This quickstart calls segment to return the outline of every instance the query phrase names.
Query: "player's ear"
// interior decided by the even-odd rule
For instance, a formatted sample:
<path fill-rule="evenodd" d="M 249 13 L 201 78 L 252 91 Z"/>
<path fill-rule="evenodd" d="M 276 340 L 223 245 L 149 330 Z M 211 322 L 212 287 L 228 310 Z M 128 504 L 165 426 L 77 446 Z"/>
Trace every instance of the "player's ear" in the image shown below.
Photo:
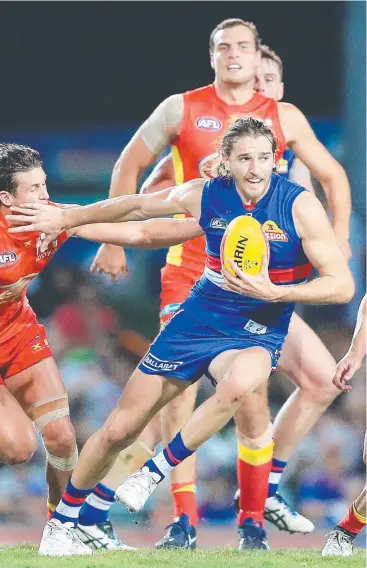
<path fill-rule="evenodd" d="M 213 50 L 212 52 L 210 49 L 209 54 L 210 58 L 210 62 L 211 68 L 214 70 L 215 69 L 214 64 Z"/>
<path fill-rule="evenodd" d="M 2 190 L 1 192 L 0 190 L 0 204 L 5 206 L 9 207 L 12 205 L 12 201 L 10 193 L 7 191 Z"/>
<path fill-rule="evenodd" d="M 284 84 L 285 83 L 281 82 L 279 88 L 278 99 L 276 100 L 281 101 L 284 95 Z"/>

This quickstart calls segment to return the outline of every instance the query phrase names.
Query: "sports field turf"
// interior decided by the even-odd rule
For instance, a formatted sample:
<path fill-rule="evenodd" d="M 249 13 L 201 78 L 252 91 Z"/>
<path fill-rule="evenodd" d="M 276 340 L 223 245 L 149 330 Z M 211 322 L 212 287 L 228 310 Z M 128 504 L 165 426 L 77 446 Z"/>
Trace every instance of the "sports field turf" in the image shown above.
<path fill-rule="evenodd" d="M 365 552 L 360 550 L 351 558 L 321 558 L 321 550 L 275 550 L 267 552 L 240 553 L 235 550 L 227 549 L 188 551 L 151 551 L 100 553 L 87 557 L 55 558 L 43 558 L 38 556 L 36 547 L 29 545 L 10 547 L 0 549 L 0 564 L 1 568 L 110 568 L 128 568 L 143 567 L 156 568 L 160 567 L 189 568 L 230 568 L 234 567 L 249 568 L 305 568 L 337 568 L 342 567 L 361 568 L 366 566 Z"/>

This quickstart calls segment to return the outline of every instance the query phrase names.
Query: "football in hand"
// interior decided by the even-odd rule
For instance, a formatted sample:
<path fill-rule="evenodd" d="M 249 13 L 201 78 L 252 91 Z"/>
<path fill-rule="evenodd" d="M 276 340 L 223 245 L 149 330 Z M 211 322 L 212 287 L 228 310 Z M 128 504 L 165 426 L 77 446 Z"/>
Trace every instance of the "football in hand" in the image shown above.
<path fill-rule="evenodd" d="M 263 231 L 260 223 L 252 217 L 247 215 L 242 215 L 232 220 L 225 231 L 221 244 L 221 257 L 222 265 L 232 274 L 234 274 L 233 270 L 228 261 L 230 259 L 244 272 L 252 275 L 256 275 L 260 272 L 263 258 L 263 256 L 268 254 L 268 246 L 267 239 Z"/>

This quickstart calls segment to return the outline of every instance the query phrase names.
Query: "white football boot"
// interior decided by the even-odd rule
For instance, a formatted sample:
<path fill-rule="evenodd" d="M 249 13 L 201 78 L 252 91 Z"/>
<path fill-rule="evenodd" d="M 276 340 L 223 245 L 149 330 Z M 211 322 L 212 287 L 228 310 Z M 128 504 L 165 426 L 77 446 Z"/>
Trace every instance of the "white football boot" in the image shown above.
<path fill-rule="evenodd" d="M 264 518 L 276 526 L 280 530 L 288 531 L 290 534 L 297 533 L 302 533 L 304 534 L 313 532 L 315 528 L 314 524 L 308 519 L 297 512 L 292 510 L 286 501 L 277 492 L 275 495 L 266 499 L 264 514 Z"/>
<path fill-rule="evenodd" d="M 39 554 L 43 556 L 56 556 L 90 555 L 94 552 L 80 540 L 76 533 L 73 523 L 62 523 L 56 519 L 51 519 L 46 525 L 44 529 L 39 549 Z"/>
<path fill-rule="evenodd" d="M 345 532 L 340 529 L 336 527 L 336 528 L 328 534 L 328 539 L 322 552 L 322 556 L 325 557 L 337 556 L 338 557 L 351 557 L 353 554 L 353 538 Z"/>
<path fill-rule="evenodd" d="M 85 526 L 85 525 L 78 524 L 76 528 L 77 535 L 83 543 L 93 550 L 99 550 L 99 549 L 111 551 L 119 550 L 134 551 L 137 549 L 121 542 L 114 530 L 110 522 L 107 521 L 99 524 Z"/>
<path fill-rule="evenodd" d="M 143 509 L 146 502 L 150 496 L 156 489 L 161 478 L 158 474 L 150 471 L 145 465 L 144 467 L 135 473 L 129 475 L 124 483 L 116 489 L 116 498 L 132 512 L 139 512 Z"/>

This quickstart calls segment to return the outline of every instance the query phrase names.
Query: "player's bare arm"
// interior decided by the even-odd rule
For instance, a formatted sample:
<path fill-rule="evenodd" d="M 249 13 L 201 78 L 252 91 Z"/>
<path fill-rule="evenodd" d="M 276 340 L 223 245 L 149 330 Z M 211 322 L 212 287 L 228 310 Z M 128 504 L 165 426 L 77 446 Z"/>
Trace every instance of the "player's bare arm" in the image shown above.
<path fill-rule="evenodd" d="M 237 278 L 224 269 L 223 274 L 227 281 L 228 286 L 232 291 L 271 302 L 298 302 L 308 304 L 323 304 L 346 303 L 350 301 L 354 294 L 354 282 L 345 257 L 341 250 L 323 207 L 315 196 L 304 191 L 296 198 L 293 208 L 293 216 L 296 229 L 301 239 L 304 251 L 309 260 L 318 271 L 320 276 L 310 282 L 286 286 L 273 284 L 270 280 L 267 267 L 267 259 L 263 259 L 262 269 L 257 276 L 250 276 L 244 273 L 232 262 L 231 265 L 236 274 Z"/>
<path fill-rule="evenodd" d="M 349 237 L 351 209 L 351 202 L 350 187 L 345 170 L 331 155 L 315 135 L 308 121 L 302 112 L 296 106 L 286 103 L 278 103 L 279 114 L 282 126 L 288 145 L 311 172 L 320 182 L 327 198 L 333 220 L 333 226 L 339 241 L 348 257 L 351 255 L 348 243 Z"/>
<path fill-rule="evenodd" d="M 124 148 L 113 169 L 110 191 L 110 197 L 133 194 L 137 193 L 137 187 L 139 179 L 144 170 L 151 165 L 160 154 L 177 136 L 180 129 L 184 111 L 183 95 L 173 95 L 161 103 L 139 129 L 127 146 Z"/>
<path fill-rule="evenodd" d="M 140 193 L 145 193 L 143 194 L 152 193 L 175 185 L 175 175 L 174 171 L 172 158 L 171 153 L 163 158 L 158 162 L 149 176 L 145 181 L 141 188 Z"/>
<path fill-rule="evenodd" d="M 138 221 L 133 221 L 121 223 L 103 223 L 88 225 L 72 229 L 68 232 L 70 236 L 76 236 L 91 241 L 110 244 L 127 247 L 143 249 L 156 249 L 169 247 L 200 236 L 204 234 L 198 222 L 194 218 L 180 219 L 152 219 L 140 222 Z"/>
<path fill-rule="evenodd" d="M 189 213 L 199 220 L 201 207 L 201 193 L 206 180 L 200 178 L 185 183 L 179 186 L 148 195 L 130 195 L 105 200 L 85 206 L 63 210 L 52 206 L 38 203 L 27 203 L 22 207 L 12 207 L 13 214 L 6 217 L 10 223 L 25 223 L 21 225 L 9 228 L 10 232 L 19 232 L 40 231 L 49 234 L 54 234 L 77 227 L 94 223 L 106 223 L 126 221 L 135 221 L 164 216 L 168 216 L 178 213 Z"/>
<path fill-rule="evenodd" d="M 313 186 L 310 172 L 306 166 L 302 163 L 300 159 L 295 158 L 289 175 L 289 180 L 294 182 L 310 191 L 314 194 L 314 188 Z"/>
<path fill-rule="evenodd" d="M 174 95 L 161 103 L 140 128 L 131 141 L 122 152 L 113 169 L 109 196 L 132 195 L 136 193 L 139 179 L 144 170 L 153 163 L 162 150 L 178 135 L 184 110 L 183 97 L 179 95 Z M 128 273 L 126 258 L 123 248 L 105 244 L 100 247 L 93 264 L 97 264 L 99 271 L 109 273 L 115 281 L 121 272 Z M 171 186 L 167 181 L 156 189 L 163 189 Z"/>
<path fill-rule="evenodd" d="M 351 344 L 348 351 L 338 364 L 333 381 L 334 385 L 341 391 L 349 391 L 353 388 L 346 382 L 351 379 L 360 368 L 363 360 L 366 355 L 366 339 L 367 317 L 367 296 L 365 295 L 361 303 L 358 313 L 357 320 Z"/>

